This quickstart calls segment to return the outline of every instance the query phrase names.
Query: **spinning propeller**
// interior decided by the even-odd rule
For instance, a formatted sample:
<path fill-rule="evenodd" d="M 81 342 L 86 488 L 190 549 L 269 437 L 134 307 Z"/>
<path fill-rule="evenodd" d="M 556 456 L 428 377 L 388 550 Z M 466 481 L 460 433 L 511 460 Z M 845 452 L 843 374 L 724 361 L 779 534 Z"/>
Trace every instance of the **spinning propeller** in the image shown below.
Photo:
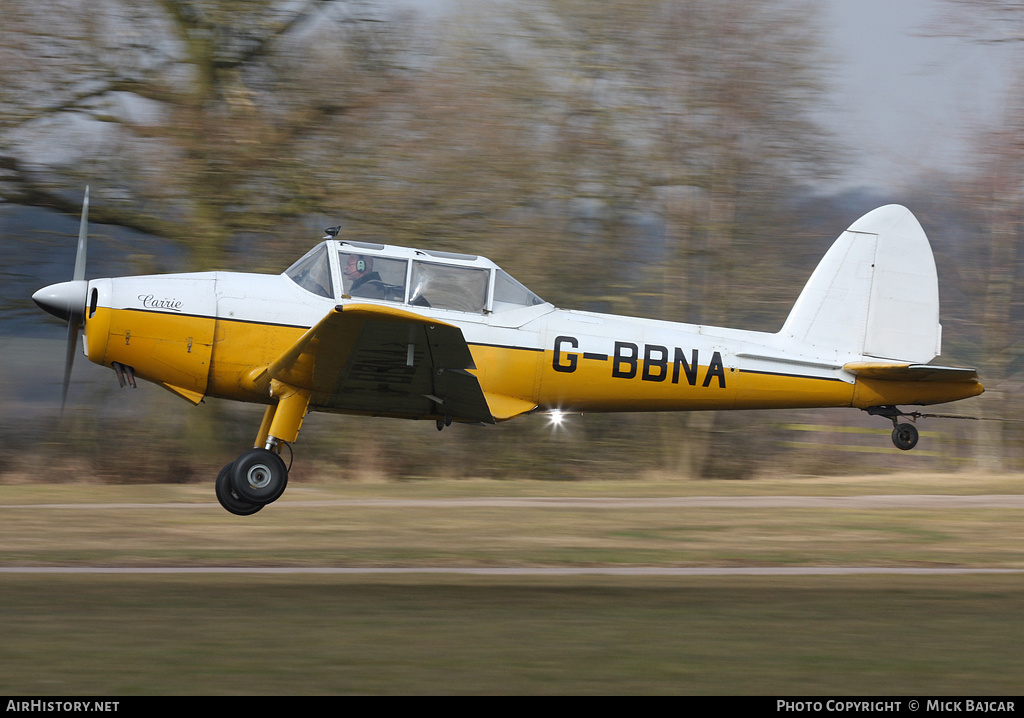
<path fill-rule="evenodd" d="M 32 298 L 38 306 L 54 316 L 68 321 L 67 339 L 61 408 L 62 413 L 66 401 L 77 342 L 85 318 L 88 289 L 88 283 L 85 279 L 85 272 L 87 245 L 87 233 L 89 198 L 89 189 L 87 185 L 83 204 L 75 265 L 72 281 L 55 284 L 43 288 L 34 293 Z"/>

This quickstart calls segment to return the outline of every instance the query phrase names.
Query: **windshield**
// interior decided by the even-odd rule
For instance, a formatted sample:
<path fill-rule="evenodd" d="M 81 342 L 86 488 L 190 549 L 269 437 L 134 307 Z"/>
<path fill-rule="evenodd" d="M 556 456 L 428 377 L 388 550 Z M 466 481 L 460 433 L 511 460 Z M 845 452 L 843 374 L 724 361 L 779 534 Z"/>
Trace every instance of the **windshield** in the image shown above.
<path fill-rule="evenodd" d="M 333 298 L 331 271 L 326 246 L 321 244 L 290 267 L 284 274 L 302 288 L 319 296 L 327 298 Z"/>

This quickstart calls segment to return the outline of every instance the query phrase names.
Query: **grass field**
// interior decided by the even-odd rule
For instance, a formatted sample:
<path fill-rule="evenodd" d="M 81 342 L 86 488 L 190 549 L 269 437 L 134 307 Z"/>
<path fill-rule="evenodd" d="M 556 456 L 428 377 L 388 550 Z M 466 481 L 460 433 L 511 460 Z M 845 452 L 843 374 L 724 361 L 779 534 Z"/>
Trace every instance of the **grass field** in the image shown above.
<path fill-rule="evenodd" d="M 243 574 L 0 574 L 0 693 L 25 695 L 440 693 L 589 694 L 849 694 L 986 695 L 1019 693 L 1024 669 L 1024 574 L 797 576 L 609 576 L 323 575 L 300 573 L 285 575 Z M 704 507 L 583 505 L 558 498 L 725 496 L 808 497 L 1020 495 L 1020 477 L 939 475 L 739 482 L 425 482 L 292 486 L 282 501 L 249 518 L 231 517 L 212 501 L 210 486 L 0 486 L 0 566 L 347 567 L 840 566 L 1024 568 L 1020 507 L 995 503 L 982 508 L 892 503 L 780 508 L 777 502 Z M 546 497 L 548 501 L 492 501 L 493 497 Z"/>

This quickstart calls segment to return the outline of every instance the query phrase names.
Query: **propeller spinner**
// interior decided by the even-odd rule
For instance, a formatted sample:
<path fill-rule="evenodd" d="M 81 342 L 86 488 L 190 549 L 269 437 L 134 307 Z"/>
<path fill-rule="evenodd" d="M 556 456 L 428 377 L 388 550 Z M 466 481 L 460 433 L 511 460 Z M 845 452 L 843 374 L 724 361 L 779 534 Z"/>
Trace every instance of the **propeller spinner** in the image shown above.
<path fill-rule="evenodd" d="M 64 376 L 62 390 L 61 411 L 63 411 L 66 401 L 78 336 L 84 321 L 88 290 L 88 283 L 85 279 L 89 193 L 87 185 L 83 203 L 77 251 L 72 281 L 55 284 L 43 288 L 34 293 L 32 298 L 38 306 L 53 315 L 68 322 L 68 327 Z"/>

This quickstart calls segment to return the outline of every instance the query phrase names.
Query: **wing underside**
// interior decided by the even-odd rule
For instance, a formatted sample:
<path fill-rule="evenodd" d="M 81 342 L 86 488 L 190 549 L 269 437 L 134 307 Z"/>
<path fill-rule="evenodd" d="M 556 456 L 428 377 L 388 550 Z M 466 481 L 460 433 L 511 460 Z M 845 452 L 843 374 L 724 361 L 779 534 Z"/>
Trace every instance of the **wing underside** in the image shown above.
<path fill-rule="evenodd" d="M 495 423 L 478 380 L 469 370 L 475 369 L 472 356 L 461 330 L 455 326 L 400 309 L 373 305 L 348 305 L 337 307 L 307 332 L 256 379 L 257 386 L 268 386 L 271 379 L 310 391 L 310 409 L 409 418 L 451 418 L 457 421 Z"/>

